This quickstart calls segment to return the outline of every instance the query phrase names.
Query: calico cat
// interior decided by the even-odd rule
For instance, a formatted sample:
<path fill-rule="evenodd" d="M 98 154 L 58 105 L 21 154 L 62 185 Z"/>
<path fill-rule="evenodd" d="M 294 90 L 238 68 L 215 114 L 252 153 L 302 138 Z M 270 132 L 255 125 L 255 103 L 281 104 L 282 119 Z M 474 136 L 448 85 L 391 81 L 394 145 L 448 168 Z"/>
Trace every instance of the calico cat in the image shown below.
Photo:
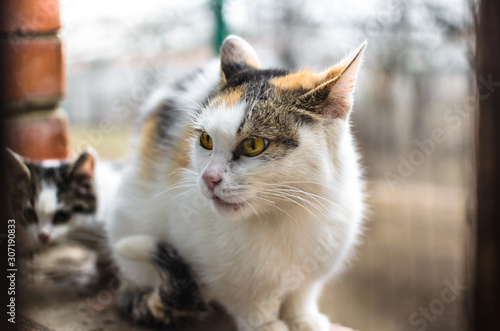
<path fill-rule="evenodd" d="M 248 43 L 236 36 L 230 36 L 222 43 L 219 64 L 207 66 L 171 88 L 157 93 L 146 106 L 147 110 L 137 142 L 133 161 L 128 164 L 108 229 L 113 255 L 123 274 L 129 281 L 119 305 L 123 313 L 138 322 L 178 326 L 190 318 L 200 317 L 210 302 L 218 302 L 234 317 L 239 330 L 278 331 L 329 331 L 329 319 L 319 311 L 317 302 L 324 284 L 343 269 L 359 239 L 364 213 L 363 186 L 360 167 L 349 124 L 355 82 L 366 44 L 342 61 L 324 72 L 261 69 L 256 53 Z"/>
<path fill-rule="evenodd" d="M 25 254 L 33 254 L 49 246 L 70 241 L 78 242 L 98 253 L 98 264 L 109 262 L 109 252 L 106 252 L 106 237 L 104 232 L 103 223 L 109 209 L 109 201 L 115 193 L 119 182 L 119 167 L 110 163 L 98 162 L 95 152 L 89 149 L 83 153 L 75 160 L 56 160 L 36 161 L 25 158 L 7 149 L 10 210 L 12 218 L 16 220 L 16 230 L 19 240 L 20 247 Z"/>

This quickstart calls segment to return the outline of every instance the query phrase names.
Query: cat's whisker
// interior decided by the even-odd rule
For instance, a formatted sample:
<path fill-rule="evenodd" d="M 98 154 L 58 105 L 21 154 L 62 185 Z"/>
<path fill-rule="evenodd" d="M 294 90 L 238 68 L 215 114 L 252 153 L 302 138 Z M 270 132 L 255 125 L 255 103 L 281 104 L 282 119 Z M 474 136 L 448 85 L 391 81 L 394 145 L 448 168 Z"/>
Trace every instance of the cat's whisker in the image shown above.
<path fill-rule="evenodd" d="M 268 200 L 260 196 L 256 196 L 255 199 L 262 201 L 267 204 L 279 210 L 288 216 L 293 220 L 298 223 L 300 222 L 294 217 L 286 211 L 280 207 L 276 205 L 273 201 Z"/>
<path fill-rule="evenodd" d="M 337 207 L 341 208 L 343 207 L 339 205 L 333 201 L 329 199 L 327 199 L 319 195 L 299 189 L 295 187 L 281 184 L 267 184 L 273 186 L 277 187 L 274 189 L 279 190 L 287 190 L 306 195 L 313 198 L 319 203 L 318 199 L 321 199 Z M 261 190 L 265 190 L 267 189 L 263 189 Z"/>
<path fill-rule="evenodd" d="M 187 197 L 195 195 L 199 193 L 197 189 L 188 189 L 190 190 L 182 191 L 175 195 L 164 201 L 166 203 L 172 200 L 176 199 L 185 195 L 189 196 Z"/>
<path fill-rule="evenodd" d="M 177 185 L 171 186 L 164 190 L 153 196 L 150 200 L 153 200 L 168 192 L 172 191 L 172 190 L 185 188 L 192 187 L 190 186 L 196 187 L 196 184 L 183 184 L 181 185 Z"/>
<path fill-rule="evenodd" d="M 278 188 L 262 188 L 258 191 L 269 194 L 284 201 L 289 201 L 297 205 L 306 210 L 312 215 L 314 215 L 318 219 L 320 218 L 308 207 L 311 207 L 315 209 L 322 215 L 326 218 L 328 218 L 327 209 L 325 203 L 331 204 L 335 206 L 338 205 L 334 202 L 318 195 L 298 189 L 294 187 L 286 185 L 279 184 L 275 186 L 283 186 Z M 246 189 L 251 188 L 251 186 L 242 184 L 234 188 L 235 189 L 245 190 Z M 267 201 L 274 204 L 275 203 L 270 200 Z M 308 197 L 310 199 L 306 199 L 304 196 Z M 320 201 L 321 198 L 324 202 Z M 271 183 L 266 185 L 272 185 Z"/>
<path fill-rule="evenodd" d="M 325 202 L 333 204 L 335 204 L 334 202 L 321 196 L 315 194 L 310 192 L 305 191 L 292 187 L 278 187 L 280 188 L 265 189 L 261 189 L 261 191 L 280 192 L 285 192 L 290 194 L 294 193 L 298 195 L 298 196 L 303 195 L 314 199 L 317 203 L 322 203 L 318 200 L 321 199 Z"/>
<path fill-rule="evenodd" d="M 203 106 L 197 102 L 193 99 L 186 96 L 187 95 L 177 94 L 171 94 L 172 97 L 177 97 L 182 98 L 186 100 L 191 102 L 192 103 L 198 107 L 195 109 L 203 109 Z"/>
<path fill-rule="evenodd" d="M 194 171 L 190 169 L 186 168 L 178 168 L 160 177 L 162 179 L 168 178 L 171 177 L 178 175 L 183 177 L 178 181 L 181 182 L 191 181 L 194 179 L 199 175 Z"/>
<path fill-rule="evenodd" d="M 253 210 L 255 214 L 259 219 L 259 220 L 262 224 L 263 221 L 260 215 L 251 203 L 246 199 L 237 194 L 233 193 L 234 195 L 244 201 L 245 204 L 249 206 Z"/>
<path fill-rule="evenodd" d="M 309 200 L 299 196 L 285 193 L 286 192 L 282 192 L 279 194 L 283 194 L 288 197 L 290 197 L 293 201 L 293 198 L 298 198 L 304 204 L 304 208 L 310 212 L 311 214 L 316 216 L 318 220 L 322 220 L 319 217 L 308 208 L 306 208 L 306 205 L 309 205 L 314 208 L 323 216 L 327 219 L 329 218 L 326 207 L 320 203 L 320 205 L 318 205 Z"/>
<path fill-rule="evenodd" d="M 325 202 L 334 205 L 332 206 L 340 207 L 338 204 L 331 200 L 330 200 L 318 195 L 291 187 L 289 188 L 278 188 L 273 190 L 277 191 L 290 194 L 295 193 L 300 196 L 300 195 L 304 195 L 308 197 L 313 199 L 319 204 L 323 204 L 319 199 L 323 200 Z M 263 189 L 264 192 L 267 189 Z"/>
<path fill-rule="evenodd" d="M 323 183 L 310 181 L 283 181 L 285 182 L 277 183 L 266 183 L 266 185 L 278 185 L 297 184 L 311 184 L 321 186 L 329 190 L 333 190 L 339 192 L 341 192 L 342 191 L 332 185 L 328 185 Z"/>
<path fill-rule="evenodd" d="M 187 116 L 187 120 L 192 123 L 196 123 L 199 119 L 200 117 L 199 113 L 202 109 L 203 108 L 198 109 L 182 108 L 176 108 L 172 110 L 181 111 L 183 111 L 186 116 Z"/>
<path fill-rule="evenodd" d="M 259 220 L 262 225 L 265 221 L 260 217 L 260 213 L 257 211 L 258 207 L 258 204 L 257 207 L 253 206 L 254 205 L 250 202 L 248 202 L 249 206 L 253 209 Z"/>
<path fill-rule="evenodd" d="M 319 217 L 314 214 L 306 205 L 294 200 L 293 198 L 281 195 L 276 195 L 275 198 L 277 198 L 279 200 L 291 202 L 295 204 L 309 212 L 309 214 L 319 219 Z"/>
<path fill-rule="evenodd" d="M 313 216 L 320 220 L 320 218 L 312 211 L 307 207 L 307 203 L 313 207 L 319 211 L 323 216 L 328 217 L 328 216 L 325 211 L 315 204 L 303 198 L 296 195 L 287 194 L 286 192 L 279 192 L 281 193 L 273 192 L 265 192 L 270 195 L 271 195 L 280 200 L 287 201 L 291 202 L 305 209 L 306 210 Z M 298 201 L 294 200 L 294 198 L 299 199 L 299 200 L 304 203 L 302 204 Z"/>
<path fill-rule="evenodd" d="M 199 174 L 193 170 L 192 170 L 188 168 L 179 168 L 181 169 L 177 169 L 181 172 L 185 172 L 186 174 L 195 175 L 197 176 Z"/>

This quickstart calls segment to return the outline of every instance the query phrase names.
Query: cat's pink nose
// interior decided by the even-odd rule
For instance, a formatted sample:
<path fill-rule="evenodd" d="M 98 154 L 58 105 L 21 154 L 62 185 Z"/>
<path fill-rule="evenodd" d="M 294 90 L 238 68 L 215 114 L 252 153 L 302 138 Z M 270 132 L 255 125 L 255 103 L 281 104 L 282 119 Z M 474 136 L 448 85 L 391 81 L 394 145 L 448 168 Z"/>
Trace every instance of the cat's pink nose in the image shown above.
<path fill-rule="evenodd" d="M 204 174 L 203 173 L 202 178 L 206 184 L 210 191 L 213 191 L 216 185 L 220 183 L 222 179 L 220 176 L 208 175 L 209 174 Z"/>
<path fill-rule="evenodd" d="M 43 244 L 47 244 L 49 242 L 50 238 L 50 236 L 48 234 L 42 233 L 38 235 L 38 237 L 41 243 Z"/>

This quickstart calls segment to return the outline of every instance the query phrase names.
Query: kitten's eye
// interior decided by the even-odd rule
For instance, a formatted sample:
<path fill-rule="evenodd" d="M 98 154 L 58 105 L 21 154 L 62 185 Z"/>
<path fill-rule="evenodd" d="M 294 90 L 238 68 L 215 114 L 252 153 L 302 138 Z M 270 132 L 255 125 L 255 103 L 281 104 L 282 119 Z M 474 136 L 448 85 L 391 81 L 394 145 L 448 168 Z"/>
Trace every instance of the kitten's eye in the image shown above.
<path fill-rule="evenodd" d="M 24 212 L 24 216 L 27 221 L 36 222 L 37 220 L 37 216 L 36 212 L 32 209 L 30 208 L 31 209 L 26 209 Z"/>
<path fill-rule="evenodd" d="M 200 139 L 200 143 L 202 147 L 208 150 L 212 150 L 213 148 L 213 143 L 212 139 L 207 133 L 203 131 L 201 134 Z"/>
<path fill-rule="evenodd" d="M 70 218 L 71 215 L 70 212 L 62 210 L 59 210 L 54 216 L 53 223 L 55 224 L 59 224 L 67 222 Z"/>
<path fill-rule="evenodd" d="M 83 206 L 77 205 L 73 207 L 73 212 L 79 213 L 83 213 L 85 210 L 85 208 Z"/>
<path fill-rule="evenodd" d="M 243 154 L 247 156 L 252 157 L 256 156 L 260 154 L 265 150 L 269 143 L 267 139 L 259 137 L 251 137 L 246 139 L 242 142 L 242 146 Z"/>

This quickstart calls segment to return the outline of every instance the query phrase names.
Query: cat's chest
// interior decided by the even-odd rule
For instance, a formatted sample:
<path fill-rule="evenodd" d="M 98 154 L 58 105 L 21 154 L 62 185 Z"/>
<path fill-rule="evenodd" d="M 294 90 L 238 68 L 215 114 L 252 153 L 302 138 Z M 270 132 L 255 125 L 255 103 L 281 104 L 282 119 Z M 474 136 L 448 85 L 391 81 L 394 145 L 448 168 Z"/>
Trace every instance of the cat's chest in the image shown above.
<path fill-rule="evenodd" d="M 325 251 L 332 252 L 339 244 L 338 238 L 335 238 L 335 233 L 340 229 L 335 229 L 334 224 L 322 224 L 316 221 L 305 222 L 301 224 L 294 224 L 288 220 L 281 220 L 280 224 L 273 224 L 269 226 L 253 227 L 245 231 L 244 240 L 235 240 L 234 245 L 238 243 L 245 246 L 245 251 L 251 254 L 246 258 L 253 258 L 255 265 L 266 265 L 268 269 L 279 269 L 281 272 L 297 268 L 297 267 L 304 268 L 304 264 L 315 264 L 317 268 L 321 268 L 323 262 L 328 264 L 327 257 L 321 253 Z"/>
<path fill-rule="evenodd" d="M 328 273 L 338 258 L 343 244 L 335 234 L 339 229 L 334 230 L 335 226 L 318 223 L 307 224 L 290 224 L 288 220 L 273 220 L 282 223 L 269 224 L 255 223 L 233 224 L 205 229 L 200 241 L 193 247 L 187 248 L 190 252 L 191 261 L 202 283 L 208 284 L 214 292 L 219 293 L 225 287 L 233 288 L 237 287 L 250 294 L 255 286 L 254 282 L 258 280 L 260 288 L 274 289 L 291 287 L 296 280 L 317 279 Z"/>

